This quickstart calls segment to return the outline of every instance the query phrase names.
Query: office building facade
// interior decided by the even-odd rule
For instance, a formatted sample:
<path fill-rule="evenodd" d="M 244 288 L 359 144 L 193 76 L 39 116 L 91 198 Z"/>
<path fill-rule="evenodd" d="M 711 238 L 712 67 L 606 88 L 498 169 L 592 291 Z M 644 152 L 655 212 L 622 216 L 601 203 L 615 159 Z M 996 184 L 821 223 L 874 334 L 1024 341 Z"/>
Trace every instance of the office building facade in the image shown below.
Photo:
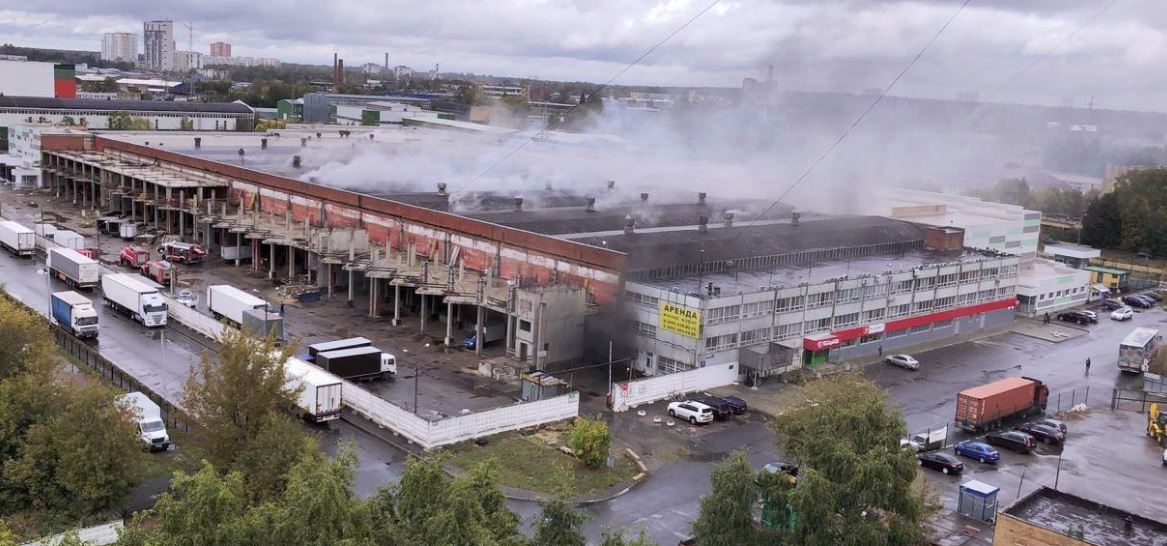
<path fill-rule="evenodd" d="M 169 71 L 174 69 L 175 57 L 174 25 L 173 21 L 149 21 L 144 23 L 143 43 L 145 67 L 157 71 Z"/>

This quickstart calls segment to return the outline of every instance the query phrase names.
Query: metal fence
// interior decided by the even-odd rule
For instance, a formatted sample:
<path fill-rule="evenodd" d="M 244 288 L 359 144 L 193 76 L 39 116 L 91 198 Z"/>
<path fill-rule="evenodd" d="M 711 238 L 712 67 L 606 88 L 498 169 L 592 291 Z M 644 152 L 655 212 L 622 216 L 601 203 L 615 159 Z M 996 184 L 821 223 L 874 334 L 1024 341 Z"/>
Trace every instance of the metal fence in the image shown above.
<path fill-rule="evenodd" d="M 1148 411 L 1150 404 L 1154 403 L 1167 404 L 1167 395 L 1156 393 L 1115 388 L 1113 391 L 1111 403 L 1111 409 L 1116 410 L 1133 411 L 1142 413 Z"/>
<path fill-rule="evenodd" d="M 94 349 L 58 326 L 50 324 L 51 331 L 58 346 L 83 364 L 96 372 L 110 383 L 128 392 L 141 392 L 157 403 L 161 410 L 161 417 L 170 428 L 186 431 L 190 430 L 190 420 L 182 410 L 123 370 L 119 368 Z"/>
<path fill-rule="evenodd" d="M 1052 414 L 1061 413 L 1070 409 L 1077 405 L 1082 404 L 1089 405 L 1090 387 L 1086 387 L 1050 394 L 1047 403 L 1046 412 Z M 1097 392 L 1095 399 L 1097 401 Z"/>

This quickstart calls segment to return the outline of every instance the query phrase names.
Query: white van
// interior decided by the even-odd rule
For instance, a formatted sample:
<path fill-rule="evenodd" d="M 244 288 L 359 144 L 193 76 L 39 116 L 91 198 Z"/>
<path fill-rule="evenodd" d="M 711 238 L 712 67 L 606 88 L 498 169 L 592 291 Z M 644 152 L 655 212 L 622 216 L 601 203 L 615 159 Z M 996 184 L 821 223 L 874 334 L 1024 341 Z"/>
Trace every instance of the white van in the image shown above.
<path fill-rule="evenodd" d="M 139 392 L 131 392 L 117 398 L 118 403 L 132 412 L 141 438 L 146 447 L 152 451 L 165 451 L 169 448 L 170 442 L 165 425 L 161 418 L 161 411 L 159 406 L 143 393 Z"/>

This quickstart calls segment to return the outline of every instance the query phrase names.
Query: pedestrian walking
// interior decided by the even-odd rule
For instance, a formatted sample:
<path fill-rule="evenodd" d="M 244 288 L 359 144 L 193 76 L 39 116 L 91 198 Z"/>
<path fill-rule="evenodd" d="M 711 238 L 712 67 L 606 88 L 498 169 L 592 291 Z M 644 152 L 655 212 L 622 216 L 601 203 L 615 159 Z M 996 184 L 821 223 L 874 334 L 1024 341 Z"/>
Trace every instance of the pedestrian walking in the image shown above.
<path fill-rule="evenodd" d="M 1089 376 L 1089 373 L 1091 365 L 1091 359 L 1087 357 L 1085 364 L 1085 375 Z"/>
<path fill-rule="evenodd" d="M 881 344 L 879 347 L 878 345 L 878 354 L 881 358 L 883 353 L 883 348 Z"/>
<path fill-rule="evenodd" d="M 1050 322 L 1050 316 L 1048 312 L 1044 314 L 1043 319 L 1043 324 L 1049 324 Z"/>

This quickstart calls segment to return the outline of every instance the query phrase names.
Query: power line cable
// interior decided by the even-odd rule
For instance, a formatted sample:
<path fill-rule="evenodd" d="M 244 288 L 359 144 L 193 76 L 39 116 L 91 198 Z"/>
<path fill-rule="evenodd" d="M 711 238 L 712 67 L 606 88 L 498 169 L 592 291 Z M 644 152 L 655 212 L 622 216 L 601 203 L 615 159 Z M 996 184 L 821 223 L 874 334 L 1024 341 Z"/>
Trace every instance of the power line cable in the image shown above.
<path fill-rule="evenodd" d="M 784 198 L 807 178 L 849 135 L 883 99 L 901 79 L 927 51 L 972 0 L 965 0 L 960 6 L 925 44 L 921 49 L 899 72 L 894 78 L 867 107 L 813 163 L 789 186 L 764 210 L 743 227 L 729 243 L 739 238 L 751 227 L 768 213 Z"/>
<path fill-rule="evenodd" d="M 594 88 L 586 95 L 586 99 L 573 106 L 563 113 L 564 118 L 568 116 L 575 110 L 594 98 L 596 94 L 610 86 L 615 81 L 663 45 L 721 2 L 721 0 L 713 0 L 713 1 L 663 38 L 602 84 Z M 501 157 L 476 174 L 464 184 L 454 191 L 458 192 L 462 191 L 477 181 L 483 176 L 508 159 L 532 141 L 539 135 L 545 133 L 550 127 L 550 122 L 545 122 L 544 126 L 538 131 L 525 139 Z"/>

